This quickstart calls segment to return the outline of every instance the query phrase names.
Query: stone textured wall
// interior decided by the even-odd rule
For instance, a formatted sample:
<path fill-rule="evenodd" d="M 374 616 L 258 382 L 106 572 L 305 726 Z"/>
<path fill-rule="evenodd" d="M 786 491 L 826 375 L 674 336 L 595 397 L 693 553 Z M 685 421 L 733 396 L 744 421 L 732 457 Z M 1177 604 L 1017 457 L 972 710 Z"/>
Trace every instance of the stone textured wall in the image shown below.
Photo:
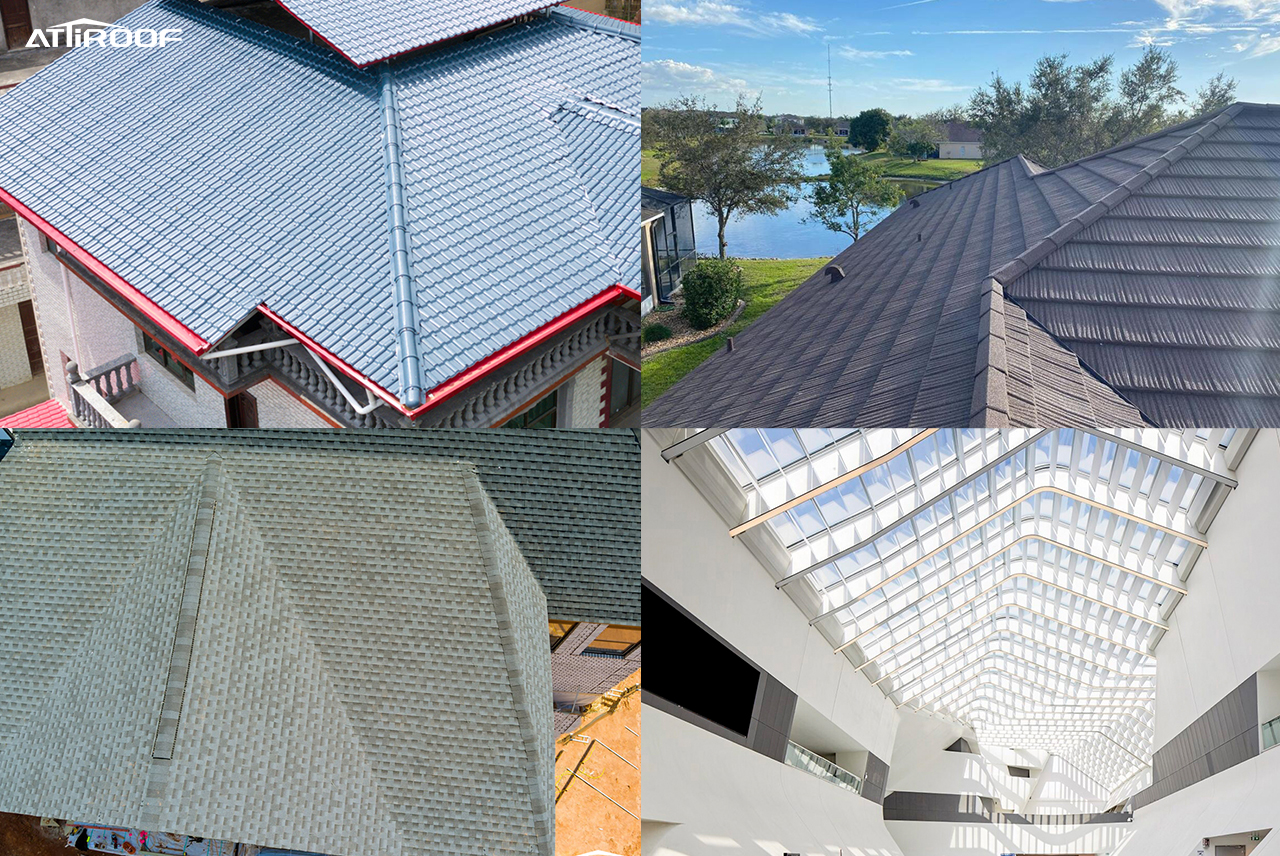
<path fill-rule="evenodd" d="M 255 397 L 258 405 L 259 427 L 265 429 L 292 429 L 328 428 L 333 426 L 297 399 L 275 381 L 268 379 L 250 388 L 249 393 Z"/>
<path fill-rule="evenodd" d="M 7 307 L 30 299 L 30 288 L 25 265 L 20 264 L 0 271 L 0 307 Z"/>
<path fill-rule="evenodd" d="M 600 414 L 602 386 L 605 381 L 609 356 L 603 355 L 594 360 L 578 372 L 571 381 L 573 386 L 570 392 L 570 422 L 566 427 L 581 429 L 599 428 L 603 421 Z"/>
<path fill-rule="evenodd" d="M 10 387 L 30 380 L 32 376 L 23 333 L 19 310 L 16 304 L 0 306 L 0 388 Z"/>

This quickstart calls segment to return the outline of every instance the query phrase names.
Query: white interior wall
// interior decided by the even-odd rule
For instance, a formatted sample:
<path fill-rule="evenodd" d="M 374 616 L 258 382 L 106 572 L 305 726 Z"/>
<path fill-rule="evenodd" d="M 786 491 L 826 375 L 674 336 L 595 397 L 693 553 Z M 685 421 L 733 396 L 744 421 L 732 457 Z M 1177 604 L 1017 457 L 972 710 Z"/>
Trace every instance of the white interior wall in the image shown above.
<path fill-rule="evenodd" d="M 1003 854 L 1111 854 L 1115 856 L 1132 833 L 1132 824 L 1099 824 L 1041 828 L 1028 825 L 979 823 L 959 824 L 942 822 L 888 821 L 887 826 L 905 856 L 938 856 L 945 853 L 951 856 L 999 856 Z M 1174 856 L 1152 852 L 1149 856 Z M 1138 851 L 1124 851 L 1131 855 Z"/>
<path fill-rule="evenodd" d="M 1256 830 L 1280 827 L 1280 746 L 1158 801 L 1135 812 L 1134 833 L 1124 848 L 1116 851 L 1112 856 L 1194 856 L 1202 839 Z M 1273 833 L 1261 841 L 1254 852 L 1257 856 L 1280 856 L 1280 834 Z"/>
<path fill-rule="evenodd" d="M 786 594 L 775 589 L 774 577 L 744 544 L 728 535 L 729 525 L 702 496 L 677 465 L 664 462 L 653 433 L 642 433 L 642 569 L 645 577 L 749 658 L 770 673 L 864 748 L 891 766 L 898 717 L 893 705 L 813 627 Z"/>
<path fill-rule="evenodd" d="M 1156 747 L 1163 746 L 1196 719 L 1280 653 L 1280 626 L 1274 606 L 1280 603 L 1280 526 L 1276 525 L 1276 485 L 1280 483 L 1280 431 L 1265 428 L 1258 433 L 1235 474 L 1240 483 L 1227 498 L 1207 533 L 1208 547 L 1199 558 L 1186 584 L 1189 594 L 1179 603 L 1155 652 L 1157 658 Z"/>
<path fill-rule="evenodd" d="M 642 707 L 643 747 L 642 856 L 781 856 L 786 852 L 809 856 L 899 856 L 903 853 L 887 830 L 880 806 L 850 791 L 752 751 L 647 705 Z"/>

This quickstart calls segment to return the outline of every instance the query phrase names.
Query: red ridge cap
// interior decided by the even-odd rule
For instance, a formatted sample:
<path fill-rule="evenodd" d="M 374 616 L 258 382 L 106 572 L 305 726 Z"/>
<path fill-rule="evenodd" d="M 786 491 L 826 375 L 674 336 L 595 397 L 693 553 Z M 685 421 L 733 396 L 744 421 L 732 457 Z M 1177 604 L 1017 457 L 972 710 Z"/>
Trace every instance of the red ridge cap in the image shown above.
<path fill-rule="evenodd" d="M 197 355 L 208 349 L 209 343 L 81 247 L 55 228 L 7 191 L 0 187 L 0 198 L 40 231 L 111 287 L 122 297 L 147 317 Z"/>

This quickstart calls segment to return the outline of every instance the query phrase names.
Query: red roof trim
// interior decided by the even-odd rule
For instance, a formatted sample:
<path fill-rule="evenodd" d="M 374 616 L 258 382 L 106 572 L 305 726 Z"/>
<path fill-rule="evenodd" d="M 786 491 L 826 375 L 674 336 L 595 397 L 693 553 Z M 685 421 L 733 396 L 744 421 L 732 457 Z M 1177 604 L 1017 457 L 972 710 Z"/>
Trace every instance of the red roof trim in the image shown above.
<path fill-rule="evenodd" d="M 597 310 L 620 300 L 641 300 L 639 292 L 619 284 L 611 286 L 592 298 L 568 311 L 499 350 L 429 391 L 424 404 L 409 414 L 413 418 L 439 405 L 470 385 L 495 371 L 502 366 Z"/>
<path fill-rule="evenodd" d="M 208 349 L 209 343 L 81 247 L 59 231 L 4 189 L 0 187 L 0 198 L 40 231 L 106 283 L 150 320 L 197 355 Z"/>
<path fill-rule="evenodd" d="M 366 68 L 377 63 L 393 59 L 422 49 L 427 47 L 456 39 L 514 20 L 518 17 L 551 8 L 559 4 L 561 0 L 539 7 L 509 18 L 484 24 L 476 28 L 412 47 L 392 54 L 362 63 L 356 61 L 290 8 L 281 0 L 276 0 L 277 4 L 330 47 L 358 68 Z"/>
<path fill-rule="evenodd" d="M 595 311 L 619 300 L 641 300 L 641 295 L 634 290 L 621 285 L 614 285 L 476 363 L 428 392 L 426 403 L 413 410 L 406 408 L 394 394 L 377 384 L 307 336 L 263 304 L 257 308 L 283 329 L 323 357 L 341 371 L 375 393 L 380 392 L 389 405 L 413 419 L 433 409 L 474 383 Z"/>

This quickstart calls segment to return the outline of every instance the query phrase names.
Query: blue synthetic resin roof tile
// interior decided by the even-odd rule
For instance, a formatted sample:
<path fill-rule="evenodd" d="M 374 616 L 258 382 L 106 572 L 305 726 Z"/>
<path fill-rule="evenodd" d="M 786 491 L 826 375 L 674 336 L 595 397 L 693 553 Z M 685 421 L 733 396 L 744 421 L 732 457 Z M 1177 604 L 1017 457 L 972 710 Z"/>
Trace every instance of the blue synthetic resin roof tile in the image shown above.
<path fill-rule="evenodd" d="M 262 303 L 385 389 L 399 393 L 378 73 L 355 68 L 330 52 L 190 0 L 153 0 L 122 20 L 123 26 L 183 29 L 180 45 L 150 50 L 77 48 L 0 100 L 0 186 L 196 333 L 213 343 Z M 567 102 L 592 101 L 632 121 L 639 116 L 638 27 L 558 10 L 481 37 L 395 63 L 415 283 L 417 287 L 425 385 L 433 387 L 617 282 L 634 287 L 639 275 L 630 236 L 611 227 L 618 207 L 639 213 L 638 184 L 628 181 L 638 160 L 639 139 L 627 153 L 611 123 L 595 122 L 598 145 L 613 157 L 595 156 L 595 167 L 609 175 L 587 182 L 577 172 L 589 142 L 559 127 L 555 118 Z"/>
<path fill-rule="evenodd" d="M 424 46 L 493 25 L 553 5 L 547 0 L 422 0 L 418 2 L 371 0 L 279 0 L 281 5 L 352 61 L 362 66 Z"/>

